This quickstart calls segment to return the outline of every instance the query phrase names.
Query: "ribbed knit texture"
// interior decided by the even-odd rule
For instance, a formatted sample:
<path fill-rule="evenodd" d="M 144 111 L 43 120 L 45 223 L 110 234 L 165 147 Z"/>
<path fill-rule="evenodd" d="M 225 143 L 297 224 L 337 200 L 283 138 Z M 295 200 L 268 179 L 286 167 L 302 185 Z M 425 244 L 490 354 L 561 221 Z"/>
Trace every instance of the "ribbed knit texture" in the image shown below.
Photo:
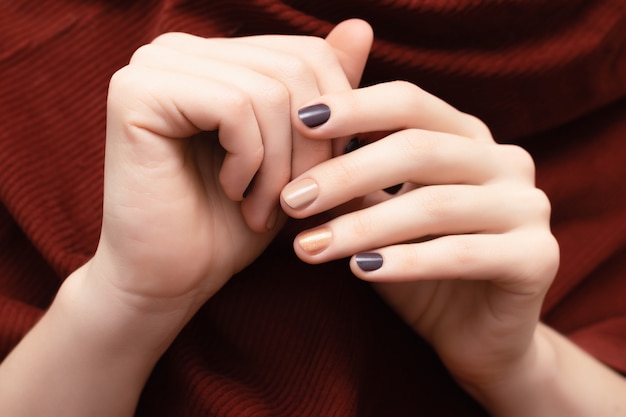
<path fill-rule="evenodd" d="M 408 79 L 487 121 L 499 141 L 520 143 L 536 156 L 538 182 L 553 201 L 553 225 L 562 247 L 562 267 L 545 303 L 544 319 L 611 366 L 626 372 L 626 185 L 626 3 L 622 0 L 415 0 L 360 0 L 332 1 L 230 0 L 74 1 L 0 0 L 0 358 L 4 357 L 42 314 L 65 276 L 88 259 L 96 247 L 100 227 L 106 95 L 109 77 L 126 63 L 135 49 L 163 32 L 177 30 L 207 36 L 233 36 L 262 33 L 326 34 L 335 22 L 348 17 L 365 17 L 374 27 L 377 39 L 364 78 L 365 84 L 394 79 Z M 199 312 L 160 361 L 147 386 L 138 411 L 139 416 L 315 417 L 330 416 L 484 416 L 484 412 L 454 384 L 428 346 L 397 319 L 366 285 L 351 276 L 345 261 L 307 267 L 293 256 L 287 233 L 256 264 L 236 277 Z"/>

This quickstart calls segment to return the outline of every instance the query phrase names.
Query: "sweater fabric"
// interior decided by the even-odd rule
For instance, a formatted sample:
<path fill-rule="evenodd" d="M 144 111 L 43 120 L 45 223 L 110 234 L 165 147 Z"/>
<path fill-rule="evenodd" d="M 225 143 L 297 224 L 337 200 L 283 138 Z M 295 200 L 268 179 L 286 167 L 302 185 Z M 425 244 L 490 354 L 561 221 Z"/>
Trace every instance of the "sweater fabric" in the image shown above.
<path fill-rule="evenodd" d="M 626 373 L 626 34 L 626 3 L 622 0 L 342 0 L 207 0 L 75 1 L 0 0 L 0 359 L 4 358 L 44 312 L 65 277 L 93 255 L 100 231 L 107 86 L 112 74 L 127 63 L 133 51 L 163 32 L 182 31 L 208 37 L 274 33 L 324 35 L 340 20 L 359 16 L 372 24 L 376 38 L 363 80 L 364 85 L 395 79 L 408 80 L 487 122 L 498 142 L 519 144 L 529 150 L 537 163 L 537 182 L 553 202 L 552 228 L 561 246 L 561 268 L 545 302 L 542 319 L 611 367 Z M 304 264 L 294 256 L 290 242 L 297 224 L 289 228 L 254 264 L 236 276 L 196 314 L 156 366 L 138 406 L 137 416 L 291 416 L 486 416 L 486 412 L 455 384 L 429 346 L 398 319 L 365 283 L 352 276 L 345 260 L 314 266 Z"/>

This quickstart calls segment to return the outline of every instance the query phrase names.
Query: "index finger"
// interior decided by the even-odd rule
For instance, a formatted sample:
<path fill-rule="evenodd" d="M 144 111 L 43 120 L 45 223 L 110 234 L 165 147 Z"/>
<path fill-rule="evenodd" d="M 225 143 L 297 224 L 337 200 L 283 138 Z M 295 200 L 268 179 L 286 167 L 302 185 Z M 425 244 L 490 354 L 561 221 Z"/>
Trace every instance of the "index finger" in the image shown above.
<path fill-rule="evenodd" d="M 448 184 L 465 184 L 480 185 L 494 180 L 533 181 L 533 174 L 527 170 L 512 169 L 512 158 L 507 157 L 508 148 L 504 145 L 498 146 L 450 134 L 416 129 L 409 129 L 401 131 L 349 153 L 324 162 L 312 168 L 286 186 L 281 193 L 281 204 L 287 214 L 296 218 L 304 218 L 331 209 L 358 197 L 404 182 L 425 185 Z"/>
<path fill-rule="evenodd" d="M 350 136 L 360 133 L 369 132 L 394 131 L 413 128 L 449 133 L 486 142 L 493 142 L 489 128 L 480 119 L 461 111 L 439 98 L 411 83 L 403 81 L 393 81 L 355 90 L 336 91 L 326 94 L 307 103 L 300 111 L 305 112 L 310 108 L 314 108 L 323 104 L 330 109 L 330 116 L 326 122 L 312 129 L 301 122 L 295 124 L 297 130 L 307 137 L 317 139 L 327 139 L 335 137 Z"/>

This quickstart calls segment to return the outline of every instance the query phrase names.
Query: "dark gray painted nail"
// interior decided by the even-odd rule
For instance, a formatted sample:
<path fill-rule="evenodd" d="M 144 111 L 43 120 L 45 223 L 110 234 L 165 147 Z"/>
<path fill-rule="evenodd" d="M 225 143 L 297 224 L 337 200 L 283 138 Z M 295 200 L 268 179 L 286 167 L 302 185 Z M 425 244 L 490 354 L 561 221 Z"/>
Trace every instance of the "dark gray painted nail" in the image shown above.
<path fill-rule="evenodd" d="M 383 190 L 389 194 L 394 195 L 398 193 L 403 186 L 403 184 L 397 184 L 397 185 L 386 188 Z"/>
<path fill-rule="evenodd" d="M 381 268 L 383 264 L 383 258 L 381 254 L 375 253 L 363 253 L 355 255 L 355 260 L 359 268 L 364 271 L 373 271 Z"/>
<path fill-rule="evenodd" d="M 303 108 L 298 111 L 298 116 L 305 125 L 311 128 L 322 125 L 324 123 L 330 118 L 330 109 L 327 105 L 323 104 L 317 104 Z"/>
<path fill-rule="evenodd" d="M 357 137 L 354 137 L 347 143 L 344 149 L 344 154 L 347 154 L 363 146 Z"/>

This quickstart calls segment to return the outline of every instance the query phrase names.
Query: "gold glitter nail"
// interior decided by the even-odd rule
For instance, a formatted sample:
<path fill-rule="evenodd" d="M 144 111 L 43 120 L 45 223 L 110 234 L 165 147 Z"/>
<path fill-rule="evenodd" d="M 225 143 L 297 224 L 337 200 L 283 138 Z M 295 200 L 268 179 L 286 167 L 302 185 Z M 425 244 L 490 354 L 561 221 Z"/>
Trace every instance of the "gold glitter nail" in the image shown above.
<path fill-rule="evenodd" d="M 321 252 L 330 245 L 332 238 L 332 231 L 326 227 L 323 227 L 314 229 L 301 233 L 298 237 L 298 244 L 306 253 L 313 255 Z"/>

